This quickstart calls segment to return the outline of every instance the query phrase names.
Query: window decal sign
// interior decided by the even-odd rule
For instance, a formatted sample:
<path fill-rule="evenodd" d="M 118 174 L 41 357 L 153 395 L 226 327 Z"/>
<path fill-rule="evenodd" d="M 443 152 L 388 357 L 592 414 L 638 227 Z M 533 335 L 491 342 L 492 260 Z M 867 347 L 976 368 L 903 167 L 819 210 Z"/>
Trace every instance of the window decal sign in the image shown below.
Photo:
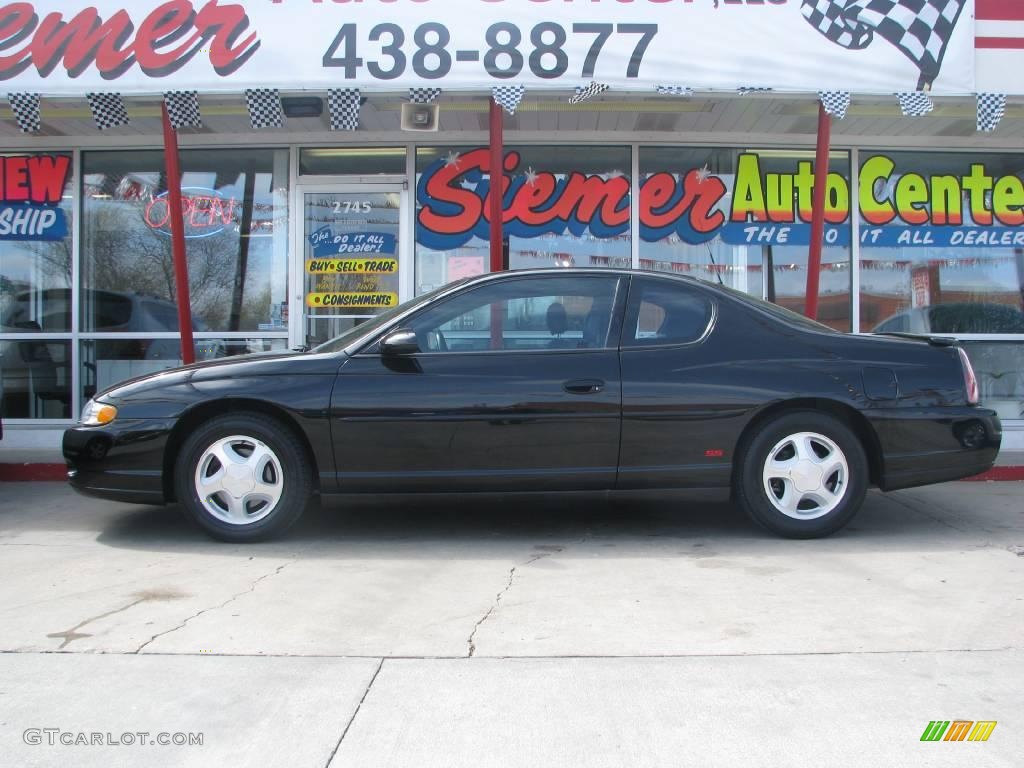
<path fill-rule="evenodd" d="M 68 227 L 65 211 L 60 206 L 71 168 L 71 155 L 34 155 L 0 157 L 0 240 L 21 241 L 56 241 L 67 237 Z"/>
<path fill-rule="evenodd" d="M 380 232 L 340 233 L 336 234 L 331 226 L 327 225 L 318 229 L 309 235 L 309 240 L 314 258 L 327 258 L 334 256 L 352 254 L 394 254 L 396 250 L 396 235 Z"/>
<path fill-rule="evenodd" d="M 862 165 L 856 198 L 846 176 L 831 171 L 826 178 L 825 245 L 850 246 L 850 217 L 856 200 L 862 218 L 861 241 L 863 245 L 885 247 L 1024 247 L 1024 181 L 1016 175 L 995 176 L 978 162 L 963 176 L 897 173 L 894 161 L 882 154 L 868 157 Z M 814 177 L 812 161 L 796 161 L 794 171 L 768 173 L 756 152 L 740 153 L 734 174 L 714 174 L 704 168 L 650 174 L 639 181 L 640 239 L 649 243 L 672 237 L 695 246 L 718 238 L 728 245 L 808 246 L 810 239 Z M 522 167 L 519 152 L 506 153 L 502 179 L 503 223 L 506 234 L 524 239 L 567 234 L 604 239 L 629 233 L 631 180 L 621 175 L 556 174 Z M 488 240 L 491 186 L 487 148 L 438 159 L 423 172 L 418 183 L 417 241 L 439 251 L 457 249 L 475 238 Z"/>
<path fill-rule="evenodd" d="M 217 0 L 25 0 L 0 5 L 0 77 L 8 91 L 61 95 L 116 91 L 125 95 L 163 93 L 173 81 L 173 89 L 223 92 L 259 88 L 324 90 L 343 87 L 395 92 L 412 86 L 478 91 L 501 85 L 564 90 L 595 82 L 619 90 L 652 91 L 672 72 L 672 82 L 696 89 L 770 88 L 807 93 L 826 89 L 876 94 L 913 91 L 926 85 L 936 94 L 974 93 L 974 0 L 930 0 L 916 13 L 905 3 L 888 2 L 883 10 L 844 0 L 608 0 L 543 2 L 528 0 L 267 0 L 256 2 Z"/>

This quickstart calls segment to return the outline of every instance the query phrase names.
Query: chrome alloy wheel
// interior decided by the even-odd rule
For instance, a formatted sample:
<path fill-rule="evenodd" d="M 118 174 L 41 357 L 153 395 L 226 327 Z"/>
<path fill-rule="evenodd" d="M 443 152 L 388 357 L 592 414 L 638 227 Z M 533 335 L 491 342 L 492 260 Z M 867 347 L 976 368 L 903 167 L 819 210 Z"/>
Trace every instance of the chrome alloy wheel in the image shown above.
<path fill-rule="evenodd" d="M 250 436 L 237 435 L 219 439 L 205 450 L 197 463 L 194 481 L 198 499 L 205 509 L 218 520 L 233 525 L 247 525 L 263 519 L 272 513 L 281 499 L 284 489 L 284 478 L 280 458 L 264 443 Z"/>
<path fill-rule="evenodd" d="M 801 432 L 784 437 L 768 453 L 763 470 L 763 483 L 768 499 L 777 510 L 787 516 L 799 520 L 812 520 L 831 513 L 844 499 L 849 483 L 849 469 L 846 457 L 835 441 L 821 434 L 810 432 Z"/>

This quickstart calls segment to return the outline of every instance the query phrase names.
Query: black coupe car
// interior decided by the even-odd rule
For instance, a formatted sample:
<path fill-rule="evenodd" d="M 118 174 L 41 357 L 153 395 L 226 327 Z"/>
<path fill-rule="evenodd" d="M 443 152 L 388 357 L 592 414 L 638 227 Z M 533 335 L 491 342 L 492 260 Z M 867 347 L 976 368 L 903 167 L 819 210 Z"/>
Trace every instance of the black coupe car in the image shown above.
<path fill-rule="evenodd" d="M 734 498 L 760 525 L 787 537 L 816 537 L 836 532 L 856 514 L 870 485 L 889 490 L 971 476 L 991 468 L 1002 438 L 996 413 L 978 406 L 975 377 L 964 351 L 945 339 L 844 335 L 779 307 L 724 288 L 676 276 L 625 270 L 568 269 L 500 273 L 452 284 L 389 311 L 314 350 L 206 362 L 125 382 L 95 397 L 63 439 L 70 481 L 78 491 L 110 499 L 150 504 L 177 501 L 209 534 L 227 541 L 251 541 L 282 533 L 299 517 L 312 495 L 447 492 L 546 492 L 730 487 Z"/>

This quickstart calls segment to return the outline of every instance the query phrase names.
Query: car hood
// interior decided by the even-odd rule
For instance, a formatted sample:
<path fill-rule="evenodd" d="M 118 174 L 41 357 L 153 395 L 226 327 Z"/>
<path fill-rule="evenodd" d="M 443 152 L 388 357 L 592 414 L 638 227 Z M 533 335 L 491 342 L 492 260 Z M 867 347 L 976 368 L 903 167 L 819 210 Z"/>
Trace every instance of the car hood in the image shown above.
<path fill-rule="evenodd" d="M 343 353 L 317 354 L 298 351 L 283 352 L 264 352 L 200 362 L 180 367 L 157 372 L 122 381 L 98 394 L 95 399 L 116 402 L 156 389 L 192 383 L 208 382 L 228 378 L 232 379 L 286 374 L 293 375 L 335 373 L 347 358 Z"/>

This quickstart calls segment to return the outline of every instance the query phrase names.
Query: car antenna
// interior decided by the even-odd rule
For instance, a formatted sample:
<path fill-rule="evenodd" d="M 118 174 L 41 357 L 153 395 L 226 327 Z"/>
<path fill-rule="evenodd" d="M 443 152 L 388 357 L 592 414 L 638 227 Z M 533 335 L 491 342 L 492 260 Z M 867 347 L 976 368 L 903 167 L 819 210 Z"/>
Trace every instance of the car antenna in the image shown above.
<path fill-rule="evenodd" d="M 724 286 L 724 283 L 721 277 L 721 273 L 717 268 L 717 265 L 714 258 L 712 250 L 709 244 L 705 243 L 707 249 L 709 254 L 709 258 L 711 262 L 712 266 L 716 267 L 714 271 L 720 285 Z"/>

